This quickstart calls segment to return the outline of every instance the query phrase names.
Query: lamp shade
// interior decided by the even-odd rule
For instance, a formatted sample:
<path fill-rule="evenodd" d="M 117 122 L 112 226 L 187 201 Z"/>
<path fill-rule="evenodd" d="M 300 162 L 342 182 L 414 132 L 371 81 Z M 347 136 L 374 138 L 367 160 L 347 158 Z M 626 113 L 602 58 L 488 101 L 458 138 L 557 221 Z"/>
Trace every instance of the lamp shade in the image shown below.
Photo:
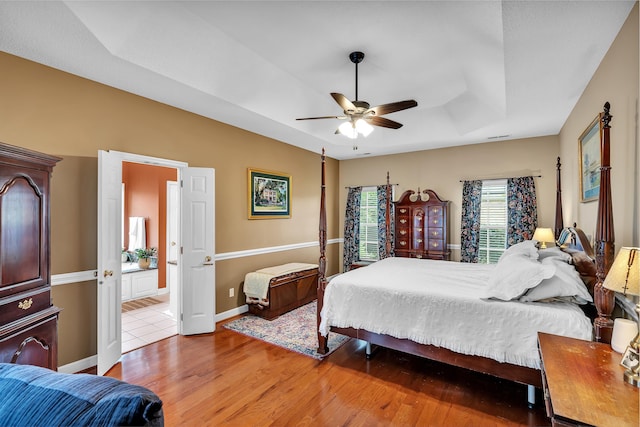
<path fill-rule="evenodd" d="M 341 134 L 346 136 L 351 139 L 356 139 L 358 136 L 360 134 L 366 137 L 373 131 L 373 127 L 363 119 L 359 119 L 354 122 L 353 120 L 343 123 L 339 126 L 338 131 Z"/>
<path fill-rule="evenodd" d="M 355 126 L 357 131 L 365 137 L 366 137 L 373 131 L 373 127 L 363 119 L 360 119 L 356 121 Z"/>
<path fill-rule="evenodd" d="M 617 255 L 607 275 L 603 284 L 604 287 L 613 291 L 621 293 L 625 295 L 640 295 L 640 248 L 622 247 Z"/>
<path fill-rule="evenodd" d="M 341 134 L 348 137 L 348 138 L 353 139 L 357 138 L 358 132 L 355 126 L 352 122 L 345 122 L 340 125 L 338 129 Z"/>
<path fill-rule="evenodd" d="M 555 243 L 555 237 L 553 232 L 551 228 L 536 228 L 532 239 L 537 241 L 541 243 L 541 248 L 546 248 L 546 243 Z"/>

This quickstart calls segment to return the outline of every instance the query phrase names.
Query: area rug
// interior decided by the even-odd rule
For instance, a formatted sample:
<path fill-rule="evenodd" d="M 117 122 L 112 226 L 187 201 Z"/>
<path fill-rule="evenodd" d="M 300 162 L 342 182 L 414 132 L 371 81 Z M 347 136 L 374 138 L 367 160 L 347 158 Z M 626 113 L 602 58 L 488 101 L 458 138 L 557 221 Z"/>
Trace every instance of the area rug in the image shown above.
<path fill-rule="evenodd" d="M 128 301 L 122 303 L 122 312 L 126 312 L 139 309 L 153 305 L 162 303 L 163 301 L 156 299 L 152 297 L 148 297 L 140 299 Z"/>
<path fill-rule="evenodd" d="M 284 314 L 277 318 L 270 321 L 254 315 L 249 314 L 223 325 L 229 329 L 314 358 L 319 360 L 325 357 L 350 339 L 349 338 L 335 333 L 330 333 L 328 342 L 329 350 L 328 354 L 320 354 L 316 352 L 318 345 L 317 337 L 316 300 L 303 306 Z"/>

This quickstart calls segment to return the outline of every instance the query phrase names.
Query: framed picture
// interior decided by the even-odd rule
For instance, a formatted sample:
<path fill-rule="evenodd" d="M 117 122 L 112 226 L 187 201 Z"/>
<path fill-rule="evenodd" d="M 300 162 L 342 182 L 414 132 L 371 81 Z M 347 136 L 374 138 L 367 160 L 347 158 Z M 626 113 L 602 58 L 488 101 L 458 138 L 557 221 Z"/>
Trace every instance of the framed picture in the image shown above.
<path fill-rule="evenodd" d="M 282 173 L 248 168 L 248 193 L 249 219 L 284 218 L 289 218 L 291 215 L 291 176 Z"/>
<path fill-rule="evenodd" d="M 629 345 L 626 349 L 621 362 L 621 365 L 625 366 L 628 369 L 632 369 L 636 367 L 640 362 L 638 353 Z"/>
<path fill-rule="evenodd" d="M 581 202 L 586 202 L 598 199 L 599 195 L 600 183 L 601 152 L 601 146 L 602 124 L 601 120 L 602 112 L 590 123 L 587 129 L 583 132 L 579 139 L 580 179 Z"/>

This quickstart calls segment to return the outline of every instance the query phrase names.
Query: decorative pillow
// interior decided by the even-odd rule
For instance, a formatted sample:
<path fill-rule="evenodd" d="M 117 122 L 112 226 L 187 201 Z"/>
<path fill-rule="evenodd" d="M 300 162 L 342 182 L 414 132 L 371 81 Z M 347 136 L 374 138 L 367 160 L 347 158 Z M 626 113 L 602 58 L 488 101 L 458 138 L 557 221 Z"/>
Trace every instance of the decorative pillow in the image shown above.
<path fill-rule="evenodd" d="M 513 255 L 523 255 L 528 258 L 536 260 L 538 259 L 538 250 L 536 246 L 536 242 L 532 240 L 527 240 L 513 245 L 504 251 L 499 260 L 500 261 Z"/>
<path fill-rule="evenodd" d="M 571 252 L 572 262 L 578 272 L 582 276 L 586 276 L 595 277 L 597 272 L 596 265 L 593 259 L 584 252 L 580 251 Z"/>
<path fill-rule="evenodd" d="M 507 301 L 518 298 L 524 294 L 527 290 L 536 286 L 543 280 L 552 277 L 556 269 L 554 265 L 543 264 L 536 260 L 529 257 L 529 252 L 521 253 L 511 254 L 505 258 L 501 258 L 492 272 L 485 293 L 485 298 L 494 298 Z"/>
<path fill-rule="evenodd" d="M 541 261 L 545 259 L 550 257 L 557 258 L 561 260 L 566 263 L 570 263 L 572 258 L 571 255 L 565 252 L 559 247 L 549 247 L 551 248 L 539 249 L 538 252 L 538 259 Z"/>
<path fill-rule="evenodd" d="M 542 260 L 542 265 L 551 265 L 555 267 L 555 274 L 550 278 L 541 281 L 539 285 L 527 291 L 519 300 L 523 302 L 544 301 L 552 301 L 556 300 L 571 301 L 580 304 L 585 304 L 593 300 L 575 268 L 571 265 L 556 257 L 549 257 Z"/>

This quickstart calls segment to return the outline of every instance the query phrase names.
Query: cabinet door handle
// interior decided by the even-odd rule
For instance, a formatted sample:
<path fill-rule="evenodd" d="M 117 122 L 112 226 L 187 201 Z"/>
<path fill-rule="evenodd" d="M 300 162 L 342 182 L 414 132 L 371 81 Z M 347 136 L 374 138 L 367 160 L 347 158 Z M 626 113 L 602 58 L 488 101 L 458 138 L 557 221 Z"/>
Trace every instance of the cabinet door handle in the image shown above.
<path fill-rule="evenodd" d="M 23 310 L 27 310 L 32 306 L 33 302 L 32 298 L 28 298 L 30 299 L 26 299 L 23 301 L 18 303 L 18 308 Z"/>

